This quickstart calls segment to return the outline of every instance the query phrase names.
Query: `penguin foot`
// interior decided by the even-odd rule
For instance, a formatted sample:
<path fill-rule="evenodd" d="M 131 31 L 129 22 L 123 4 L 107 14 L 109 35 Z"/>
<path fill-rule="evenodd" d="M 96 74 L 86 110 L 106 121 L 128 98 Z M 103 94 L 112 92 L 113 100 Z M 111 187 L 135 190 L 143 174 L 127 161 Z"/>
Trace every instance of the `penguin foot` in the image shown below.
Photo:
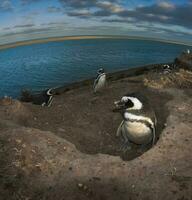
<path fill-rule="evenodd" d="M 43 107 L 45 107 L 46 103 L 45 102 L 40 105 Z"/>
<path fill-rule="evenodd" d="M 142 153 L 146 151 L 147 150 L 149 145 L 147 144 L 141 144 L 138 150 L 137 151 L 138 153 Z"/>
<path fill-rule="evenodd" d="M 128 141 L 125 142 L 124 141 L 120 147 L 120 151 L 123 151 L 125 153 L 130 150 L 131 150 L 131 143 Z"/>

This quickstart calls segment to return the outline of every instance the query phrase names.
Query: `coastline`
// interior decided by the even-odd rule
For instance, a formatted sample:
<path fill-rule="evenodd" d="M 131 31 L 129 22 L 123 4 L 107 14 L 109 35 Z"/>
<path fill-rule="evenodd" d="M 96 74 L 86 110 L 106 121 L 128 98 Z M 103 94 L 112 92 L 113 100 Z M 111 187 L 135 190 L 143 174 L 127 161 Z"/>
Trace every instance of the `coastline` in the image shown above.
<path fill-rule="evenodd" d="M 160 63 L 156 64 L 152 64 L 141 66 L 132 67 L 125 70 L 121 70 L 109 73 L 107 73 L 107 80 L 108 82 L 117 81 L 123 79 L 123 78 L 136 77 L 140 75 L 141 75 L 145 76 L 147 73 L 160 67 L 165 64 L 172 64 L 170 63 Z M 67 91 L 79 88 L 86 86 L 90 86 L 92 85 L 95 78 L 96 77 L 92 77 L 92 78 L 80 80 L 75 82 L 70 83 L 66 85 L 61 86 L 54 88 L 54 92 L 57 94 L 61 94 L 67 92 Z"/>
<path fill-rule="evenodd" d="M 143 66 L 128 67 L 127 69 L 121 70 L 116 71 L 107 73 L 107 82 L 112 82 L 120 80 L 126 78 L 141 76 L 144 76 L 151 71 L 156 70 L 162 66 L 163 65 L 168 64 L 172 64 L 170 63 L 154 63 L 156 64 L 141 65 Z M 68 83 L 64 85 L 60 85 L 53 87 L 52 88 L 55 94 L 61 94 L 66 92 L 72 90 L 88 86 L 92 87 L 95 77 L 91 77 L 87 79 L 82 79 L 72 82 Z M 36 91 L 34 90 L 32 92 L 34 95 L 38 94 L 44 90 L 40 90 Z M 19 95 L 13 98 L 19 100 L 20 100 L 21 96 L 21 92 L 20 95 Z M 0 94 L 0 98 L 4 96 L 3 95 L 1 96 Z M 24 89 L 28 89 L 30 88 L 26 88 Z"/>
<path fill-rule="evenodd" d="M 104 92 L 94 96 L 90 86 L 75 89 L 55 96 L 51 107 L 44 107 L 9 99 L 0 102 L 0 148 L 1 152 L 0 161 L 1 183 L 2 199 L 12 199 L 13 196 L 34 199 L 60 200 L 65 196 L 74 199 L 87 199 L 98 200 L 98 198 L 114 200 L 119 199 L 125 200 L 129 197 L 134 200 L 141 199 L 163 199 L 166 194 L 167 199 L 179 199 L 183 197 L 190 200 L 192 188 L 190 183 L 192 172 L 190 167 L 191 147 L 192 143 L 191 136 L 192 130 L 191 115 L 192 111 L 191 102 L 191 88 L 171 88 L 151 89 L 145 86 L 142 81 L 144 77 L 137 74 L 147 72 L 148 67 L 142 70 L 130 71 L 128 75 L 133 77 L 127 79 L 124 74 L 121 81 L 120 76 L 121 72 L 117 72 Z M 122 120 L 122 115 L 112 112 L 115 101 L 129 92 L 143 92 L 157 116 L 157 143 L 152 147 L 141 148 L 140 146 L 135 146 L 129 151 L 125 153 L 120 150 L 120 139 L 115 136 L 118 127 Z M 140 76 L 134 77 L 133 73 Z"/>
<path fill-rule="evenodd" d="M 153 63 L 155 64 L 150 64 L 139 66 L 131 67 L 127 67 L 127 69 L 121 70 L 119 70 L 112 72 L 107 73 L 107 81 L 110 82 L 121 80 L 121 79 L 126 78 L 142 75 L 144 76 L 149 72 L 156 69 L 156 70 L 165 64 L 172 64 L 170 63 Z M 57 86 L 53 86 L 52 88 L 56 94 L 61 94 L 66 92 L 70 90 L 72 90 L 86 86 L 88 86 L 92 87 L 95 77 L 89 77 L 91 78 L 76 80 L 76 81 L 65 84 L 62 84 Z M 38 94 L 43 91 L 43 89 L 41 90 L 32 90 L 32 92 L 34 95 Z M 21 93 L 14 97 L 12 98 L 17 99 L 19 100 L 21 97 Z M 4 96 L 0 94 L 0 98 Z M 30 88 L 25 88 L 26 90 Z M 21 90 L 19 91 L 21 92 Z"/>
<path fill-rule="evenodd" d="M 40 39 L 29 40 L 25 41 L 21 41 L 13 43 L 6 44 L 0 45 L 0 50 L 1 50 L 18 47 L 21 46 L 25 46 L 35 44 L 39 44 L 51 42 L 58 42 L 68 40 L 80 40 L 97 39 L 128 39 L 132 40 L 136 39 L 138 40 L 153 41 L 165 43 L 167 43 L 179 45 L 192 46 L 192 44 L 188 44 L 181 42 L 173 41 L 169 41 L 161 39 L 151 38 L 145 38 L 133 36 L 113 36 L 107 35 L 99 36 L 89 35 L 87 36 L 71 36 L 55 37 Z"/>

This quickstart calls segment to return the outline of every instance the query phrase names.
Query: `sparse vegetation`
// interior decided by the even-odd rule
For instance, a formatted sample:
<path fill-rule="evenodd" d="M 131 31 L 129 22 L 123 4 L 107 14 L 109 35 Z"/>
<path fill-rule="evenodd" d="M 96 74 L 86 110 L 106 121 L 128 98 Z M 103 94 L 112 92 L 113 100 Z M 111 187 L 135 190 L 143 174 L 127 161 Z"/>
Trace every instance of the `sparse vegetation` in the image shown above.
<path fill-rule="evenodd" d="M 21 91 L 21 95 L 20 100 L 24 102 L 30 102 L 32 98 L 32 95 L 30 90 L 25 89 Z"/>
<path fill-rule="evenodd" d="M 157 89 L 159 89 L 171 87 L 184 88 L 188 88 L 192 86 L 192 72 L 188 70 L 183 69 L 179 69 L 181 70 L 177 71 L 167 74 L 158 74 L 160 73 L 153 74 L 149 73 L 145 79 L 144 77 L 144 84 L 145 86 Z"/>
<path fill-rule="evenodd" d="M 0 104 L 3 105 L 8 105 L 12 104 L 12 98 L 7 96 L 3 97 L 5 98 L 0 99 Z"/>

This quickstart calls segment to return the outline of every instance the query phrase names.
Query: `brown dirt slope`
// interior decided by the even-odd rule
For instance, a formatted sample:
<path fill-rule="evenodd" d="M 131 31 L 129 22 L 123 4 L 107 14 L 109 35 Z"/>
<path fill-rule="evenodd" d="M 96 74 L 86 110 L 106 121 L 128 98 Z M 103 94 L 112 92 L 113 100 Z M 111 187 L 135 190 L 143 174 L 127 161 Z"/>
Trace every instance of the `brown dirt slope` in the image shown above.
<path fill-rule="evenodd" d="M 191 156 L 192 136 L 192 93 L 191 88 L 185 89 L 171 88 L 151 89 L 143 85 L 144 75 L 132 77 L 126 77 L 109 82 L 105 91 L 97 95 L 93 95 L 91 86 L 82 86 L 81 88 L 71 89 L 64 93 L 55 97 L 52 107 L 44 108 L 27 103 L 22 103 L 15 101 L 8 103 L 1 103 L 0 108 L 0 186 L 1 200 L 13 200 L 18 199 L 29 200 L 50 199 L 61 200 L 90 199 L 107 200 L 119 199 L 168 200 L 172 199 L 183 200 L 190 200 L 192 196 L 192 160 Z M 141 92 L 147 97 L 157 113 L 159 139 L 154 147 L 143 149 L 133 146 L 133 150 L 125 154 L 119 151 L 119 142 L 115 135 L 116 130 L 121 120 L 121 116 L 112 112 L 113 102 L 127 92 Z"/>

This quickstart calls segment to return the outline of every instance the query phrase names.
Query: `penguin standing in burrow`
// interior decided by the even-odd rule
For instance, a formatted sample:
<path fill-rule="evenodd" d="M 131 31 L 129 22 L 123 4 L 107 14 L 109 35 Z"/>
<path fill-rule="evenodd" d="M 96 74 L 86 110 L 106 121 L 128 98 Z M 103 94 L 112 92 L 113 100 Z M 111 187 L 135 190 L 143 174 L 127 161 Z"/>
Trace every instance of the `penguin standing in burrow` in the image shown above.
<path fill-rule="evenodd" d="M 94 87 L 93 85 L 94 93 L 96 93 L 104 88 L 106 84 L 106 74 L 103 68 L 100 68 L 97 72 L 97 76 L 94 82 Z"/>
<path fill-rule="evenodd" d="M 123 115 L 123 120 L 119 126 L 117 131 L 116 136 L 121 138 L 123 142 L 122 147 L 121 145 L 121 150 L 126 151 L 130 149 L 131 147 L 131 143 L 139 145 L 146 145 L 150 143 L 151 141 L 152 145 L 154 145 L 156 138 L 156 126 L 157 122 L 155 113 L 149 104 L 149 102 L 143 96 L 134 94 L 127 95 L 123 96 L 120 101 L 116 101 L 115 103 L 115 107 L 114 112 L 119 112 Z"/>

